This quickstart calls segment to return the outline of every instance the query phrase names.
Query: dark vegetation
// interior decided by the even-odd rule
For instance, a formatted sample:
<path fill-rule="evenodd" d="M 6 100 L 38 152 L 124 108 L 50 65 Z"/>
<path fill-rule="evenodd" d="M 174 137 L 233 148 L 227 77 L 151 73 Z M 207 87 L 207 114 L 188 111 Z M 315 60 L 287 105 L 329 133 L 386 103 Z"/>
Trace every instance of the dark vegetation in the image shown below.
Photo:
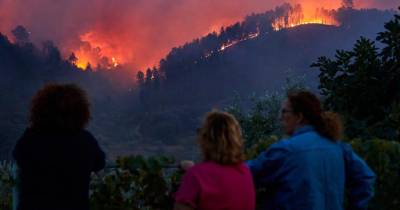
<path fill-rule="evenodd" d="M 190 136 L 194 134 L 186 131 L 194 131 L 198 124 L 200 116 L 211 108 L 223 108 L 233 103 L 234 96 L 238 95 L 245 98 L 253 93 L 258 96 L 263 95 L 265 90 L 273 91 L 279 91 L 289 77 L 295 78 L 302 77 L 308 87 L 315 90 L 318 88 L 318 71 L 310 71 L 310 64 L 316 61 L 319 56 L 323 55 L 334 56 L 336 49 L 345 49 L 350 50 L 355 40 L 362 36 L 369 38 L 374 38 L 378 32 L 383 30 L 383 23 L 391 18 L 394 11 L 364 10 L 356 10 L 349 8 L 342 8 L 336 11 L 329 11 L 343 24 L 339 27 L 314 24 L 300 26 L 279 31 L 274 31 L 271 26 L 272 21 L 277 17 L 286 15 L 295 8 L 286 4 L 271 11 L 246 17 L 244 21 L 222 29 L 219 33 L 212 33 L 202 38 L 173 49 L 161 62 L 158 68 L 150 68 L 137 74 L 137 81 L 140 88 L 140 101 L 149 113 L 157 113 L 157 115 L 150 114 L 148 118 L 157 123 L 151 125 L 159 132 L 143 130 L 145 135 L 156 135 L 155 138 L 163 138 L 165 142 L 182 144 L 174 133 L 169 132 L 171 128 L 178 133 L 186 133 Z M 236 42 L 242 40 L 236 44 L 221 51 L 222 47 Z M 245 109 L 249 109 L 249 101 L 247 99 Z M 161 119 L 170 119 L 166 125 Z"/>
<path fill-rule="evenodd" d="M 346 133 L 350 138 L 359 137 L 365 138 L 378 137 L 396 140 L 400 140 L 399 125 L 400 127 L 400 85 L 399 81 L 400 77 L 400 16 L 396 14 L 395 19 L 385 24 L 385 31 L 378 34 L 376 40 L 378 43 L 372 40 L 362 37 L 357 41 L 352 50 L 340 50 L 336 52 L 334 60 L 323 56 L 311 65 L 318 68 L 320 81 L 319 89 L 325 98 L 325 102 L 326 108 L 340 113 L 344 116 L 346 124 Z"/>
<path fill-rule="evenodd" d="M 276 89 L 282 86 L 289 72 L 299 75 L 306 74 L 309 84 L 316 87 L 317 82 L 316 78 L 317 74 L 310 73 L 309 66 L 314 60 L 322 54 L 333 55 L 336 49 L 348 49 L 359 36 L 363 36 L 373 38 L 382 28 L 382 24 L 392 16 L 392 12 L 375 10 L 354 10 L 350 8 L 343 8 L 331 11 L 325 11 L 336 17 L 343 24 L 339 27 L 314 24 L 300 26 L 279 31 L 274 31 L 271 25 L 276 18 L 288 15 L 297 8 L 285 3 L 274 10 L 259 14 L 253 14 L 246 17 L 244 21 L 235 24 L 221 29 L 219 33 L 211 33 L 206 36 L 179 47 L 173 48 L 166 58 L 161 60 L 159 68 L 153 68 L 137 74 L 137 81 L 141 88 L 141 98 L 143 102 L 153 109 L 163 108 L 167 106 L 180 106 L 184 105 L 195 106 L 222 103 L 235 91 L 242 95 L 247 95 L 251 92 L 258 92 Z M 236 45 L 221 50 L 223 46 L 227 46 L 238 41 Z M 366 19 L 373 20 L 365 24 Z"/>
<path fill-rule="evenodd" d="M 108 62 L 96 67 L 88 67 L 84 72 L 75 67 L 76 57 L 72 54 L 66 61 L 62 58 L 57 47 L 50 41 L 44 42 L 40 47 L 31 43 L 27 30 L 20 25 L 13 32 L 15 43 L 11 43 L 5 35 L 0 35 L 0 107 L 0 140 L 0 158 L 8 160 L 12 146 L 27 125 L 27 112 L 31 96 L 43 84 L 51 81 L 76 83 L 88 91 L 91 98 L 93 115 L 89 128 L 96 136 L 111 158 L 117 155 L 137 153 L 144 154 L 156 154 L 160 152 L 179 154 L 180 157 L 192 157 L 194 141 L 195 131 L 203 114 L 212 108 L 223 108 L 233 103 L 234 95 L 247 96 L 253 93 L 257 96 L 262 95 L 265 90 L 279 91 L 288 76 L 292 77 L 304 76 L 305 85 L 315 89 L 318 85 L 318 72 L 309 70 L 309 66 L 321 55 L 333 55 L 336 49 L 350 49 L 353 42 L 361 35 L 371 38 L 379 31 L 383 29 L 382 24 L 389 19 L 395 11 L 382 11 L 374 9 L 358 10 L 343 8 L 329 12 L 340 20 L 342 26 L 308 25 L 277 31 L 272 31 L 271 22 L 278 17 L 284 17 L 298 7 L 285 4 L 275 9 L 259 14 L 251 14 L 242 21 L 224 28 L 218 33 L 211 33 L 206 36 L 172 49 L 168 55 L 160 61 L 160 65 L 131 76 L 132 70 L 120 67 L 114 71 L 107 70 Z M 244 110 L 248 110 L 251 102 L 247 100 Z M 236 42 L 237 44 L 221 50 L 222 47 Z M 136 79 L 138 84 L 132 84 Z"/>
<path fill-rule="evenodd" d="M 391 21 L 386 23 L 377 37 L 376 42 L 366 38 L 359 38 L 352 48 L 346 46 L 350 40 L 338 41 L 342 29 L 344 34 L 341 38 L 348 37 L 352 28 L 356 28 L 358 32 L 362 31 L 361 20 L 374 14 L 387 14 L 375 10 L 359 11 L 344 9 L 341 14 L 350 18 L 344 25 L 354 21 L 359 24 L 344 27 L 306 26 L 270 33 L 275 36 L 285 39 L 285 43 L 295 38 L 307 40 L 305 35 L 301 37 L 303 33 L 320 33 L 326 29 L 326 37 L 323 41 L 309 40 L 313 45 L 304 44 L 304 49 L 311 50 L 323 44 L 333 43 L 331 47 L 325 47 L 319 55 L 327 55 L 327 57 L 309 58 L 302 62 L 314 61 L 312 70 L 317 78 L 316 85 L 322 96 L 326 109 L 333 110 L 341 114 L 346 124 L 345 141 L 350 142 L 361 157 L 365 159 L 377 174 L 376 195 L 371 204 L 371 209 L 388 210 L 399 210 L 400 202 L 398 196 L 400 192 L 400 148 L 399 139 L 400 99 L 398 82 L 400 69 L 400 16 L 396 15 Z M 252 158 L 282 136 L 277 125 L 277 111 L 284 94 L 273 92 L 262 97 L 254 96 L 252 101 L 237 99 L 236 103 L 224 100 L 232 95 L 218 91 L 227 91 L 212 82 L 219 81 L 218 85 L 231 87 L 231 91 L 236 90 L 230 83 L 232 78 L 236 76 L 234 66 L 229 62 L 247 62 L 252 59 L 251 46 L 260 48 L 263 38 L 262 36 L 254 40 L 243 42 L 223 53 L 217 53 L 203 61 L 219 59 L 210 69 L 203 67 L 203 80 L 193 76 L 201 68 L 192 65 L 193 69 L 185 73 L 179 72 L 172 81 L 166 72 L 175 70 L 154 69 L 146 74 L 139 74 L 141 89 L 141 108 L 142 114 L 137 122 L 141 122 L 140 133 L 152 132 L 155 138 L 159 135 L 160 123 L 164 126 L 165 132 L 179 132 L 182 127 L 189 129 L 192 125 L 186 121 L 191 118 L 192 124 L 196 124 L 199 113 L 216 104 L 225 107 L 237 117 L 241 124 L 246 141 L 246 153 L 248 158 Z M 171 194 L 179 181 L 179 172 L 170 168 L 174 164 L 174 160 L 163 157 L 142 158 L 140 155 L 120 158 L 103 173 L 94 176 L 91 191 L 93 209 L 168 209 L 171 205 Z M 23 71 L 41 60 L 48 61 L 41 52 L 37 55 L 29 54 L 23 46 L 11 44 L 3 38 L 0 42 L 0 61 L 1 71 L 5 71 L 4 66 L 9 65 L 9 79 L 2 83 L 1 105 L 7 108 L 2 114 L 12 121 L 3 123 L 12 127 L 13 123 L 21 123 L 11 114 L 26 109 L 24 100 L 36 87 L 33 81 Z M 6 209 L 10 207 L 11 195 L 11 186 L 15 183 L 11 173 L 13 165 L 3 161 L 0 165 L 0 207 Z M 254 74 L 254 78 L 269 82 L 268 77 L 263 77 L 255 73 L 254 66 L 242 67 L 242 75 Z M 170 54 L 163 62 L 182 63 L 181 70 L 185 70 L 186 56 L 176 57 Z M 96 72 L 75 72 L 64 72 L 65 75 L 77 75 L 80 79 L 86 75 L 88 80 L 99 77 Z M 310 85 L 310 80 L 306 77 L 303 84 L 289 83 L 288 88 L 303 88 Z M 74 69 L 72 64 L 59 60 L 60 70 L 69 68 Z M 292 63 L 296 55 L 290 55 L 287 60 L 278 60 L 284 66 Z M 226 59 L 248 48 L 239 60 Z M 273 53 L 280 54 L 279 52 L 259 51 L 266 61 Z M 35 61 L 18 69 L 11 68 L 22 64 L 29 58 Z M 191 89 L 190 82 L 197 79 L 199 83 Z M 231 67 L 226 69 L 226 74 L 221 73 L 225 64 Z M 181 95 L 172 95 L 181 86 Z M 348 49 L 332 52 L 328 49 L 341 48 Z M 26 92 L 15 90 L 16 83 Z M 200 93 L 217 95 L 203 98 Z M 40 78 L 40 71 L 36 72 L 32 78 Z M 159 79 L 155 76 L 147 76 L 155 72 L 159 73 Z M 282 50 L 289 46 L 280 42 Z M 177 138 L 177 135 L 170 134 L 170 138 Z M 183 97 L 175 102 L 174 97 Z M 15 103 L 10 105 L 5 99 Z M 188 117 L 184 122 L 181 116 Z M 3 61 L 4 55 L 10 56 Z M 17 57 L 23 62 L 16 62 Z M 258 89 L 247 89 L 252 92 Z M 2 136 L 8 132 L 0 132 Z M 269 69 L 265 75 L 273 70 Z M 172 58 L 179 59 L 173 62 Z"/>
<path fill-rule="evenodd" d="M 51 82 L 76 83 L 89 92 L 94 113 L 93 118 L 97 120 L 91 128 L 98 130 L 97 126 L 104 128 L 107 121 L 113 120 L 117 123 L 119 119 L 113 117 L 121 112 L 128 111 L 124 106 L 125 102 L 134 101 L 135 93 L 131 91 L 133 88 L 133 81 L 127 77 L 128 72 L 122 71 L 109 71 L 100 66 L 95 70 L 88 68 L 84 71 L 76 67 L 73 60 L 64 60 L 61 55 L 58 49 L 52 42 L 48 41 L 44 42 L 40 49 L 29 41 L 29 34 L 24 27 L 18 26 L 13 32 L 16 41 L 13 45 L 4 35 L 0 34 L 0 79 L 0 106 L 1 110 L 0 115 L 1 120 L 0 125 L 0 158 L 5 159 L 9 157 L 11 147 L 27 125 L 29 104 L 34 92 L 45 83 Z M 107 110 L 107 116 L 100 115 Z"/>

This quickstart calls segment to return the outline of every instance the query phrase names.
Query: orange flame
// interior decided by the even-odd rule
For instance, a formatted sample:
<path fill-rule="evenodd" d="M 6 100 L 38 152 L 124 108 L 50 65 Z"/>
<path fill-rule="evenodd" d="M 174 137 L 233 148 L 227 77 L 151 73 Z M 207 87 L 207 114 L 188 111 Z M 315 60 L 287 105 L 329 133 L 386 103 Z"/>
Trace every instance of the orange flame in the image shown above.
<path fill-rule="evenodd" d="M 121 65 L 133 64 L 135 62 L 142 62 L 140 68 L 146 68 L 146 64 L 157 65 L 158 59 L 162 58 L 163 54 L 167 54 L 168 50 L 164 52 L 159 49 L 155 50 L 158 55 L 152 57 L 146 54 L 135 52 L 139 49 L 142 49 L 145 45 L 141 43 L 137 43 L 133 40 L 127 34 L 123 35 L 124 33 L 116 35 L 110 32 L 105 33 L 98 29 L 94 26 L 91 31 L 85 33 L 80 36 L 80 43 L 78 48 L 72 50 L 77 58 L 76 65 L 82 69 L 86 69 L 90 63 L 91 69 L 100 66 L 107 69 L 115 69 Z M 305 24 L 316 24 L 339 25 L 334 16 L 332 11 L 324 9 L 315 9 L 317 5 L 309 3 L 304 5 L 304 9 L 301 5 L 290 6 L 273 22 L 272 26 L 274 30 L 279 30 Z M 258 37 L 261 33 L 257 32 L 237 40 L 232 40 L 220 46 L 220 48 L 214 52 L 208 52 L 202 56 L 206 58 L 217 52 L 221 52 L 241 42 Z M 207 33 L 213 32 L 218 34 L 221 27 L 234 23 L 234 19 L 222 19 L 211 24 Z M 325 5 L 331 8 L 338 8 L 340 4 L 338 5 Z M 133 54 L 135 53 L 135 60 Z"/>
<path fill-rule="evenodd" d="M 234 40 L 222 45 L 218 51 L 220 52 L 226 50 L 226 49 L 235 45 L 241 42 L 252 39 L 256 38 L 261 34 L 258 32 L 254 33 L 251 33 L 247 36 L 243 38 L 238 40 Z"/>
<path fill-rule="evenodd" d="M 280 17 L 276 18 L 272 25 L 273 29 L 276 31 L 286 28 L 289 28 L 301 25 L 310 24 L 316 24 L 333 25 L 338 26 L 339 24 L 338 22 L 332 14 L 332 12 L 328 10 L 321 8 L 317 8 L 313 13 L 311 10 L 306 12 L 302 9 L 301 5 L 297 5 L 288 10 L 287 13 Z"/>
<path fill-rule="evenodd" d="M 99 66 L 104 67 L 107 69 L 112 69 L 118 67 L 119 63 L 123 62 L 123 56 L 118 54 L 115 49 L 106 42 L 96 38 L 95 34 L 91 31 L 80 36 L 80 39 L 82 43 L 78 50 L 77 49 L 74 53 L 77 59 L 76 66 L 84 70 L 90 65 L 91 67 L 95 67 Z"/>

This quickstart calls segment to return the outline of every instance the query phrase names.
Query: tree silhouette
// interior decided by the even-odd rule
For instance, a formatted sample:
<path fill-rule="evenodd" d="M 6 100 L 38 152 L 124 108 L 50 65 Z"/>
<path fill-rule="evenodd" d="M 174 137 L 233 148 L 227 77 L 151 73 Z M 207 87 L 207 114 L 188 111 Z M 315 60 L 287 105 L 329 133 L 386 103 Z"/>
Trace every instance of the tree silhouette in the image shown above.
<path fill-rule="evenodd" d="M 138 71 L 136 75 L 136 80 L 139 87 L 143 87 L 145 82 L 144 77 L 144 73 L 142 71 Z"/>
<path fill-rule="evenodd" d="M 152 71 L 153 81 L 153 89 L 158 90 L 160 87 L 160 75 L 157 69 L 157 68 L 154 67 Z"/>
<path fill-rule="evenodd" d="M 30 37 L 30 32 L 27 31 L 26 28 L 20 25 L 18 25 L 14 30 L 13 28 L 12 33 L 15 38 L 17 43 L 21 45 L 23 45 L 30 42 L 29 35 Z"/>
<path fill-rule="evenodd" d="M 153 75 L 153 71 L 149 68 L 146 70 L 145 79 L 145 86 L 147 87 L 151 87 Z"/>
<path fill-rule="evenodd" d="M 385 24 L 386 31 L 380 33 L 377 38 L 384 46 L 382 50 L 378 49 L 373 41 L 365 38 L 358 40 L 351 51 L 347 51 L 341 50 L 336 52 L 335 59 L 330 59 L 326 57 L 320 57 L 312 66 L 318 68 L 320 72 L 319 77 L 321 94 L 325 96 L 325 106 L 344 115 L 346 123 L 347 133 L 350 137 L 361 136 L 370 137 L 377 137 L 390 139 L 399 138 L 399 128 L 397 124 L 400 120 L 400 85 L 398 81 L 400 80 L 400 42 L 398 38 L 400 37 L 400 17 L 396 14 L 395 19 Z"/>
<path fill-rule="evenodd" d="M 76 65 L 76 63 L 78 59 L 75 54 L 75 53 L 72 52 L 70 56 L 69 56 L 67 61 L 72 64 L 75 65 Z"/>

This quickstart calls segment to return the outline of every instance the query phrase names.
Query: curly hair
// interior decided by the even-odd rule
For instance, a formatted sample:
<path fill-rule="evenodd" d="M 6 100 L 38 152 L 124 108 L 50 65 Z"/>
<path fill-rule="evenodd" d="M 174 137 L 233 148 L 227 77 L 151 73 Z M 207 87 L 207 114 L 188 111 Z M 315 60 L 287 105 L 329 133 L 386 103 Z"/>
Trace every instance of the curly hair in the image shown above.
<path fill-rule="evenodd" d="M 63 85 L 54 83 L 52 84 L 47 84 L 38 91 L 32 99 L 30 113 L 30 126 L 34 131 L 57 132 L 74 132 L 83 129 L 87 124 L 90 118 L 89 101 L 86 93 L 79 86 L 72 84 L 67 84 Z"/>
<path fill-rule="evenodd" d="M 343 125 L 339 115 L 335 113 L 331 112 L 323 112 L 321 103 L 316 95 L 308 91 L 300 90 L 302 91 L 293 91 L 288 93 L 288 99 L 294 112 L 297 113 L 302 113 L 305 119 L 309 121 L 310 124 L 314 126 L 319 134 L 329 139 L 334 140 L 340 140 L 342 137 L 343 129 Z"/>
<path fill-rule="evenodd" d="M 213 161 L 219 164 L 225 165 L 232 164 L 236 164 L 241 162 L 244 160 L 243 147 L 243 140 L 240 126 L 236 119 L 231 114 L 224 112 L 216 111 L 212 111 L 207 114 L 202 127 L 199 131 L 198 140 L 202 151 L 203 157 L 205 161 Z"/>

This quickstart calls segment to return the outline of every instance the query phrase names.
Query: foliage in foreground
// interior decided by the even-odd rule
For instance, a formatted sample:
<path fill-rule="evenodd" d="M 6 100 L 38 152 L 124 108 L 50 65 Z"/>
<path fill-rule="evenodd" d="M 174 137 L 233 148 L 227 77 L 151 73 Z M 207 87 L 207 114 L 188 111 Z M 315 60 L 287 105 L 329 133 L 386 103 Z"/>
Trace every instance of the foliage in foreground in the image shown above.
<path fill-rule="evenodd" d="M 322 94 L 325 98 L 324 102 L 327 109 L 337 112 L 343 115 L 346 123 L 346 134 L 352 138 L 360 137 L 373 139 L 374 137 L 397 140 L 400 139 L 400 69 L 400 15 L 395 15 L 393 19 L 385 24 L 385 30 L 378 35 L 376 39 L 379 44 L 369 39 L 363 38 L 357 41 L 352 50 L 338 50 L 334 58 L 321 57 L 311 66 L 318 68 L 320 83 L 319 88 Z"/>
<path fill-rule="evenodd" d="M 174 166 L 175 161 L 173 159 L 163 156 L 151 157 L 147 159 L 141 156 L 119 157 L 116 162 L 116 166 L 105 170 L 102 174 L 93 176 L 91 186 L 91 205 L 93 210 L 116 210 L 163 209 L 172 209 L 173 203 L 172 193 L 176 191 L 181 173 Z"/>
<path fill-rule="evenodd" d="M 6 161 L 0 161 L 0 209 L 11 209 L 12 207 L 12 195 L 13 191 L 12 187 L 14 186 L 14 180 L 12 172 L 14 171 L 14 164 L 10 162 Z"/>
<path fill-rule="evenodd" d="M 369 209 L 378 210 L 398 210 L 400 207 L 400 199 L 398 195 L 400 194 L 400 142 L 381 139 L 366 140 L 358 139 L 354 139 L 348 141 L 352 146 L 355 152 L 364 159 L 376 174 L 377 178 L 375 186 L 375 195 L 370 204 Z M 272 136 L 261 140 L 247 150 L 248 157 L 252 158 L 256 157 L 259 153 L 278 140 L 276 136 Z M 258 194 L 257 197 L 261 197 Z"/>
<path fill-rule="evenodd" d="M 91 205 L 93 210 L 132 210 L 145 209 L 149 210 L 172 209 L 173 203 L 172 195 L 176 191 L 182 174 L 180 170 L 174 167 L 174 160 L 163 156 L 144 158 L 141 156 L 129 156 L 118 159 L 115 166 L 107 169 L 103 172 L 94 176 L 91 185 Z M 364 141 L 360 139 L 355 139 L 350 141 L 354 149 L 361 157 L 365 159 L 377 175 L 377 181 L 375 187 L 376 194 L 370 205 L 370 209 L 389 210 L 398 210 L 400 205 L 400 200 L 398 196 L 400 193 L 400 142 L 378 139 Z M 0 208 L 6 210 L 12 208 L 12 187 L 14 183 L 11 175 L 12 167 L 10 163 L 0 163 Z M 255 158 L 259 153 L 278 140 L 277 136 L 270 136 L 259 141 L 247 149 L 246 154 L 248 158 Z M 262 189 L 257 195 L 259 203 L 262 203 Z"/>

